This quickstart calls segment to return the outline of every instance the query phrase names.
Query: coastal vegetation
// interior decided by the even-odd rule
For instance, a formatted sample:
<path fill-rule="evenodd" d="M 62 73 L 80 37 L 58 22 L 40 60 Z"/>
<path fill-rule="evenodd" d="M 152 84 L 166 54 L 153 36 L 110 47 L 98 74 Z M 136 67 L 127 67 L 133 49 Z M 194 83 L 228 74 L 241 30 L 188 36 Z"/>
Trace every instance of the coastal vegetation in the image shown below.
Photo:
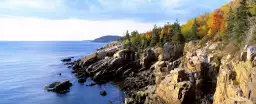
<path fill-rule="evenodd" d="M 144 33 L 140 33 L 136 30 L 129 33 L 127 30 L 126 36 L 120 38 L 120 41 L 125 41 L 124 45 L 131 44 L 133 46 L 137 46 L 136 49 L 144 49 L 149 47 L 158 46 L 163 46 L 165 42 L 170 42 L 174 44 L 178 44 L 186 42 L 193 40 L 200 40 L 200 43 L 203 44 L 207 43 L 209 41 L 220 41 L 228 43 L 233 41 L 236 45 L 241 46 L 245 44 L 246 36 L 247 32 L 249 28 L 250 18 L 254 17 L 256 13 L 255 12 L 255 1 L 251 0 L 235 0 L 223 5 L 219 8 L 210 13 L 205 13 L 205 15 L 201 15 L 189 20 L 184 24 L 180 24 L 178 20 L 172 24 L 168 23 L 161 27 L 156 26 L 150 31 Z M 251 42 L 255 42 L 255 35 Z"/>

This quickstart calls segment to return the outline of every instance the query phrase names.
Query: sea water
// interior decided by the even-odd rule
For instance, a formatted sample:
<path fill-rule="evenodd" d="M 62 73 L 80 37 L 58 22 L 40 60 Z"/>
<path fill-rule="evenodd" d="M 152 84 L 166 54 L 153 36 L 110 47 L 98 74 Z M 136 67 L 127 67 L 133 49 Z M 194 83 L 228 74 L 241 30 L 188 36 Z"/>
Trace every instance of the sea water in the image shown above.
<path fill-rule="evenodd" d="M 85 41 L 64 41 L 60 42 L 0 42 L 0 104 L 106 104 L 111 101 L 114 104 L 118 104 L 122 103 L 122 99 L 124 95 L 114 84 L 110 83 L 104 84 L 106 85 L 86 86 L 86 84 L 94 83 L 92 82 L 94 81 L 88 80 L 83 84 L 78 83 L 76 78 L 71 72 L 72 69 L 67 68 L 60 60 L 67 57 L 75 57 L 74 60 L 82 57 L 94 52 L 98 48 L 99 48 L 107 43 L 96 43 Z M 53 92 L 48 92 L 44 90 L 44 86 L 56 81 L 64 81 L 69 79 L 73 84 L 68 93 L 64 94 L 57 94 Z M 104 97 L 100 95 L 100 91 L 104 90 L 107 92 L 107 96 Z M 58 74 L 61 73 L 61 76 Z"/>

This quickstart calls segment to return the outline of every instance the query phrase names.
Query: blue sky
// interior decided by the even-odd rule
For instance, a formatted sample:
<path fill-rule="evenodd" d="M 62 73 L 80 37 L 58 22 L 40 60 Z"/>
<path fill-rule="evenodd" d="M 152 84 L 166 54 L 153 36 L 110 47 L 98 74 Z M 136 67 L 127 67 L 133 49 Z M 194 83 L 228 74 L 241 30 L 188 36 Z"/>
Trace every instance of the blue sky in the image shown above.
<path fill-rule="evenodd" d="M 209 12 L 228 2 L 230 0 L 0 0 L 0 28 L 5 29 L 0 34 L 4 34 L 4 36 L 1 40 L 75 40 L 92 39 L 104 35 L 112 34 L 117 35 L 123 35 L 124 30 L 132 30 L 136 29 L 141 32 L 144 32 L 151 29 L 154 24 L 162 25 L 167 22 L 172 22 L 177 19 L 183 24 L 188 19 L 192 18 L 200 14 L 203 14 L 208 11 Z M 17 37 L 16 39 L 12 38 L 18 34 L 7 30 L 16 29 L 19 33 L 25 35 L 22 37 Z M 102 28 L 101 32 L 96 30 Z M 61 33 L 63 37 L 59 37 Z M 78 38 L 74 38 L 75 35 Z"/>

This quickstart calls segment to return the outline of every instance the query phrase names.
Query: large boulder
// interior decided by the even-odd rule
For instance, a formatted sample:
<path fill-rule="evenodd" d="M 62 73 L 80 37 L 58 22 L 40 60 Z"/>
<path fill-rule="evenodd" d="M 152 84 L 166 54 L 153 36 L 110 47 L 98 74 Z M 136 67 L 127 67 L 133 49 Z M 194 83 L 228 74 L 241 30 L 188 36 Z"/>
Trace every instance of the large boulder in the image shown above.
<path fill-rule="evenodd" d="M 69 58 L 65 58 L 60 61 L 65 62 L 70 62 L 72 59 L 73 58 L 75 57 L 67 57 Z"/>
<path fill-rule="evenodd" d="M 134 61 L 135 59 L 135 52 L 125 49 L 121 50 L 117 52 L 114 54 L 114 58 L 121 58 L 122 60 L 129 61 Z"/>
<path fill-rule="evenodd" d="M 164 44 L 163 49 L 163 60 L 165 61 L 169 60 L 173 55 L 174 57 L 174 46 L 170 43 L 168 42 Z"/>
<path fill-rule="evenodd" d="M 147 67 L 149 67 L 152 63 L 153 62 L 156 60 L 156 56 L 153 50 L 151 49 L 146 49 L 145 53 L 144 53 L 142 58 L 141 61 L 142 66 Z"/>
<path fill-rule="evenodd" d="M 214 104 L 218 104 L 222 103 L 227 104 L 236 104 L 235 101 L 238 104 L 251 104 L 256 102 L 256 89 L 255 91 L 256 83 L 256 79 L 255 81 L 256 75 L 256 69 L 252 64 L 250 61 L 242 62 L 244 61 L 234 62 L 236 61 L 232 61 L 227 64 L 222 65 L 217 79 L 217 83 L 216 90 L 214 96 Z"/>
<path fill-rule="evenodd" d="M 98 61 L 97 56 L 97 54 L 95 53 L 93 54 L 91 54 L 79 60 L 74 63 L 74 67 L 72 68 L 77 69 L 79 69 L 77 68 L 88 66 Z"/>
<path fill-rule="evenodd" d="M 167 65 L 166 65 L 165 61 L 159 61 L 155 63 L 154 66 L 155 69 L 154 72 L 156 78 L 155 82 L 156 81 L 155 83 L 158 85 L 159 83 L 160 85 L 160 83 L 169 72 L 167 69 Z"/>
<path fill-rule="evenodd" d="M 256 54 L 256 46 L 248 46 L 247 51 L 247 60 L 252 61 L 254 58 Z"/>
<path fill-rule="evenodd" d="M 185 71 L 182 69 L 178 68 L 170 72 L 170 74 L 166 76 L 164 80 L 162 81 L 161 82 L 156 89 L 156 94 L 167 103 L 170 104 L 180 104 L 189 103 L 193 102 L 193 98 L 192 83 L 188 81 L 184 81 L 185 75 Z"/>
<path fill-rule="evenodd" d="M 45 87 L 45 90 L 50 91 L 52 91 L 58 93 L 64 93 L 69 91 L 69 89 L 72 85 L 73 84 L 69 82 L 71 81 L 66 81 L 62 82 L 55 82 Z"/>

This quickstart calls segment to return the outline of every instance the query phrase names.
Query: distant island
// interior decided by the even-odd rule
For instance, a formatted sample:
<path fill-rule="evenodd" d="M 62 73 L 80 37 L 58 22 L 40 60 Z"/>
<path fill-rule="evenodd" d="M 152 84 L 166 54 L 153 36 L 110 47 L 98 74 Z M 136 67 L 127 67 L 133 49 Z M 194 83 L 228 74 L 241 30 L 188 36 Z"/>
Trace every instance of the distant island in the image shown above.
<path fill-rule="evenodd" d="M 93 42 L 110 42 L 118 39 L 119 37 L 120 39 L 120 36 L 108 35 L 107 36 L 103 36 L 92 41 Z"/>

